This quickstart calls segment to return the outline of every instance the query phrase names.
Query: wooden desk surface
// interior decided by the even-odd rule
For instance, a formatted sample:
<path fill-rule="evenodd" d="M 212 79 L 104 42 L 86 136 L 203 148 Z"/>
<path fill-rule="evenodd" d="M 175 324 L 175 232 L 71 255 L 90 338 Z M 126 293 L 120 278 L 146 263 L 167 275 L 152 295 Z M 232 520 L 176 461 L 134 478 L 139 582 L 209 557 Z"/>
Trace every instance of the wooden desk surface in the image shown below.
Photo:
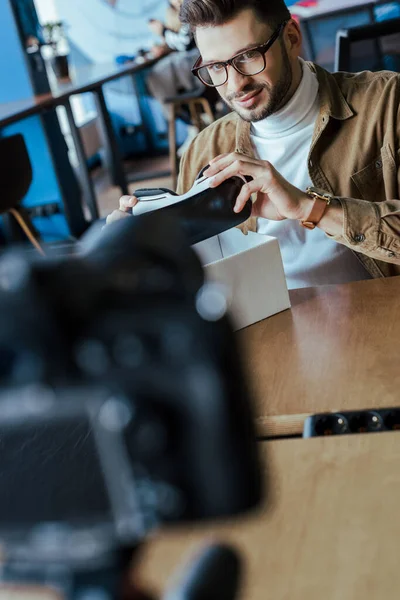
<path fill-rule="evenodd" d="M 305 415 L 319 412 L 400 405 L 400 373 L 399 361 L 400 349 L 400 277 L 373 280 L 291 291 L 292 308 L 237 333 L 243 348 L 243 357 L 250 381 L 253 386 L 260 434 L 291 433 L 301 432 Z"/>
<path fill-rule="evenodd" d="M 159 532 L 157 537 L 148 543 L 139 572 L 143 581 L 156 591 L 164 590 L 168 579 L 182 561 L 210 537 L 232 543 L 243 552 L 246 559 L 246 575 L 241 599 L 247 600 L 399 600 L 399 591 L 397 585 L 400 520 L 399 506 L 400 494 L 400 433 L 388 433 L 291 440 L 278 440 L 262 443 L 272 490 L 271 507 L 257 516 L 213 527 L 200 526 Z"/>

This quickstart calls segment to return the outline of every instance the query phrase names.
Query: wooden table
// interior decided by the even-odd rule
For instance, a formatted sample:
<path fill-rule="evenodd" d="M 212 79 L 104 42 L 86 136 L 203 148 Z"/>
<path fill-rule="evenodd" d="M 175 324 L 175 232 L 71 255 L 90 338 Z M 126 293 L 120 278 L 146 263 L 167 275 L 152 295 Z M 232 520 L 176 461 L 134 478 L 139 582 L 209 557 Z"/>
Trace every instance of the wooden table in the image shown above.
<path fill-rule="evenodd" d="M 278 440 L 262 443 L 271 490 L 270 499 L 258 515 L 217 526 L 200 525 L 196 527 L 160 531 L 155 539 L 148 543 L 140 568 L 141 580 L 151 589 L 158 591 L 165 589 L 167 580 L 185 558 L 211 537 L 234 544 L 244 555 L 246 562 L 246 575 L 241 598 L 247 600 L 399 600 L 397 583 L 400 524 L 399 504 L 400 496 L 400 434 L 395 432 L 336 437 L 290 440 Z"/>
<path fill-rule="evenodd" d="M 241 331 L 236 334 L 243 349 L 243 359 L 254 390 L 257 419 L 261 435 L 293 434 L 301 432 L 305 416 L 313 413 L 338 410 L 392 406 L 400 404 L 400 277 L 386 279 L 370 280 L 341 285 L 324 286 L 290 291 L 292 308 Z"/>

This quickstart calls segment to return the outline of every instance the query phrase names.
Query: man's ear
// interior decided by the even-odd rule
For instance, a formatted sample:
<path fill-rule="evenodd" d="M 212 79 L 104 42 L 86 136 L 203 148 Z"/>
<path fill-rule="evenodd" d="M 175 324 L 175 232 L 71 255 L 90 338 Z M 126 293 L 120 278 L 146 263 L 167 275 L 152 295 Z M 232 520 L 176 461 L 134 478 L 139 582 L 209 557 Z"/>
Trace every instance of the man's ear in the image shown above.
<path fill-rule="evenodd" d="M 302 35 L 299 24 L 292 18 L 288 23 L 285 28 L 284 35 L 284 40 L 286 48 L 290 56 L 294 57 L 298 57 L 300 54 L 302 46 Z"/>

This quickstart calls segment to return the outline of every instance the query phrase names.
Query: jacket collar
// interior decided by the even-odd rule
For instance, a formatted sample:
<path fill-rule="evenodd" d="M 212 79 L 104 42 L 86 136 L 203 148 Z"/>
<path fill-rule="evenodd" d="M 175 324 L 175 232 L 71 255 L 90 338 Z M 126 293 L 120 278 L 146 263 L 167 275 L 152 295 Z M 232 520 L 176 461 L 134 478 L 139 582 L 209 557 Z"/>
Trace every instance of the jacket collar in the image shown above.
<path fill-rule="evenodd" d="M 337 120 L 345 120 L 353 116 L 354 112 L 347 102 L 334 76 L 323 68 L 311 62 L 304 63 L 316 74 L 319 85 L 320 111 L 317 123 L 316 131 L 320 132 L 329 119 L 331 117 Z M 236 152 L 242 153 L 251 156 L 256 154 L 251 142 L 250 132 L 251 124 L 243 120 L 237 116 L 236 143 Z"/>
<path fill-rule="evenodd" d="M 320 113 L 338 120 L 345 120 L 353 116 L 354 112 L 347 102 L 334 76 L 330 73 L 315 63 L 306 62 L 306 65 L 316 74 L 319 84 L 320 108 Z"/>

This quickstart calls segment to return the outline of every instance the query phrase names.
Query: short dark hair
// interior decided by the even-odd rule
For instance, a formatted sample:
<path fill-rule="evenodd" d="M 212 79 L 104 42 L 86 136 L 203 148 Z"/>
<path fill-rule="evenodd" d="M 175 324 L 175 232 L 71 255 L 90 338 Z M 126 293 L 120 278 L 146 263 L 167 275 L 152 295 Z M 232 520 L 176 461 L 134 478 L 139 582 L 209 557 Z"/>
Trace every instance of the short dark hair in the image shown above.
<path fill-rule="evenodd" d="M 234 18 L 242 11 L 248 9 L 253 9 L 259 21 L 269 24 L 272 29 L 276 29 L 281 23 L 291 18 L 291 14 L 283 0 L 184 0 L 180 10 L 180 19 L 182 23 L 190 25 L 191 29 L 195 30 L 196 27 L 209 26 L 218 26 L 230 21 Z"/>

